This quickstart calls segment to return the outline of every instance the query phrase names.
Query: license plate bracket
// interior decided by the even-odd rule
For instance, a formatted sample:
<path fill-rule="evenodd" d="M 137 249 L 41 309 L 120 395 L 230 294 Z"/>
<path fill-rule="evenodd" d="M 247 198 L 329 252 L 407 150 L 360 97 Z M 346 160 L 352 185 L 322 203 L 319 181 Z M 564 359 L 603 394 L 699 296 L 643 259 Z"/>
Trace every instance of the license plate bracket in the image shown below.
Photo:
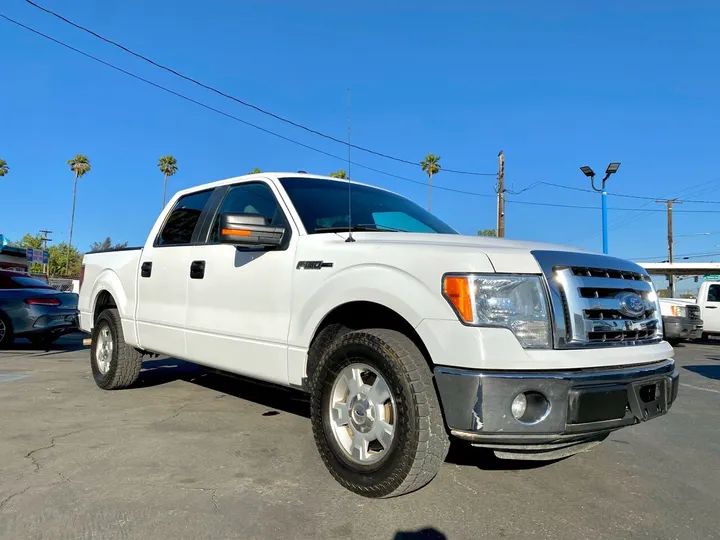
<path fill-rule="evenodd" d="M 636 418 L 640 421 L 646 421 L 666 413 L 668 409 L 667 400 L 667 378 L 660 378 L 633 383 L 631 386 L 632 390 L 628 397 L 631 410 Z"/>

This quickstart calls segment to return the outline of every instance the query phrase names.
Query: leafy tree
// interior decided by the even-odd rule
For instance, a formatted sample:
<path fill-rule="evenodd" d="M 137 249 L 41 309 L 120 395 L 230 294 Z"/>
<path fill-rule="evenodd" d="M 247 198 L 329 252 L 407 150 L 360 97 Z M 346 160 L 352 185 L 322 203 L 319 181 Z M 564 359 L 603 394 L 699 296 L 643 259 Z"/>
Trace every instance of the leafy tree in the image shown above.
<path fill-rule="evenodd" d="M 78 179 L 82 177 L 91 170 L 91 165 L 87 157 L 83 155 L 78 154 L 74 157 L 66 162 L 75 175 L 74 181 L 73 198 L 70 231 L 67 246 L 68 252 L 66 258 L 67 263 L 65 272 L 66 274 L 70 271 L 71 255 L 70 251 L 72 244 L 72 238 L 74 222 L 76 199 L 76 192 Z"/>
<path fill-rule="evenodd" d="M 52 275 L 63 275 L 79 276 L 82 259 L 82 254 L 75 248 L 67 244 L 62 243 L 48 247 L 49 254 L 48 273 Z M 28 233 L 24 235 L 20 241 L 15 243 L 18 247 L 38 249 L 42 247 L 42 238 L 40 234 L 33 235 Z M 38 263 L 32 263 L 30 271 L 34 273 L 40 273 L 43 267 Z"/>
<path fill-rule="evenodd" d="M 4 159 L 0 159 L 0 177 L 3 177 L 8 174 L 9 170 L 9 166 L 8 168 L 7 163 Z"/>
<path fill-rule="evenodd" d="M 422 170 L 426 172 L 428 176 L 429 180 L 428 185 L 428 211 L 431 211 L 432 182 L 432 177 L 439 172 L 441 168 L 439 164 L 440 156 L 437 156 L 431 153 L 426 156 L 420 163 Z"/>
<path fill-rule="evenodd" d="M 65 269 L 64 275 L 69 276 L 79 276 L 81 267 L 83 254 L 78 251 L 73 245 L 62 243 L 48 247 L 49 255 L 49 261 L 48 270 L 51 275 L 62 275 Z"/>
<path fill-rule="evenodd" d="M 99 242 L 95 242 L 91 245 L 90 250 L 91 253 L 101 251 L 115 250 L 127 248 L 129 242 L 119 243 L 113 245 L 110 237 L 106 237 L 105 241 Z"/>
<path fill-rule="evenodd" d="M 262 172 L 259 168 L 258 168 L 257 167 L 252 170 L 247 173 L 249 174 L 258 174 Z"/>
<path fill-rule="evenodd" d="M 477 235 L 479 236 L 483 236 L 496 237 L 497 233 L 495 229 L 481 229 L 483 230 L 478 230 Z"/>
<path fill-rule="evenodd" d="M 176 159 L 171 155 L 167 155 L 160 158 L 158 162 L 158 166 L 161 171 L 164 175 L 163 196 L 163 208 L 165 207 L 166 201 L 166 189 L 167 181 L 168 177 L 172 176 L 178 171 L 177 163 Z"/>
<path fill-rule="evenodd" d="M 348 179 L 347 172 L 343 169 L 341 169 L 335 172 L 331 172 L 329 176 L 334 178 L 343 179 Z"/>

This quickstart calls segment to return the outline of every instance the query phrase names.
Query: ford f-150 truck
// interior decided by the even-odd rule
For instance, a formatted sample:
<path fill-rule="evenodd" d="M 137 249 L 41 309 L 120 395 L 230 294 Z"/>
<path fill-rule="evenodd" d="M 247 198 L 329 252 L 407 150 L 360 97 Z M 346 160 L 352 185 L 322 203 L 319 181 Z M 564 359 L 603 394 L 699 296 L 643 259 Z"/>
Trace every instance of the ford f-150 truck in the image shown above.
<path fill-rule="evenodd" d="M 554 459 L 589 449 L 615 430 L 664 415 L 677 396 L 678 380 L 671 346 L 663 340 L 662 318 L 656 293 L 647 272 L 632 262 L 552 245 L 463 235 L 404 197 L 366 184 L 304 174 L 252 174 L 177 192 L 157 219 L 143 248 L 86 254 L 80 291 L 81 328 L 91 333 L 91 368 L 98 387 L 109 390 L 131 386 L 138 377 L 145 354 L 164 354 L 225 372 L 306 391 L 310 396 L 311 424 L 319 454 L 333 477 L 349 490 L 368 497 L 388 497 L 413 491 L 433 480 L 448 452 L 450 436 L 493 451 L 501 458 Z"/>

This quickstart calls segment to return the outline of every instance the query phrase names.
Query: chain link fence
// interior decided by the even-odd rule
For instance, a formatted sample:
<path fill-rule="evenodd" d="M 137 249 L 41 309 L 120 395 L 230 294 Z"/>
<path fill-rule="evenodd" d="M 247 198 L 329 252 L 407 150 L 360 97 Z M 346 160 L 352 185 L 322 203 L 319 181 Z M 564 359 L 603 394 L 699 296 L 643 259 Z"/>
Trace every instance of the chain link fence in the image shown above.
<path fill-rule="evenodd" d="M 55 276 L 34 273 L 30 275 L 47 283 L 52 287 L 59 291 L 66 292 L 79 292 L 79 277 Z"/>

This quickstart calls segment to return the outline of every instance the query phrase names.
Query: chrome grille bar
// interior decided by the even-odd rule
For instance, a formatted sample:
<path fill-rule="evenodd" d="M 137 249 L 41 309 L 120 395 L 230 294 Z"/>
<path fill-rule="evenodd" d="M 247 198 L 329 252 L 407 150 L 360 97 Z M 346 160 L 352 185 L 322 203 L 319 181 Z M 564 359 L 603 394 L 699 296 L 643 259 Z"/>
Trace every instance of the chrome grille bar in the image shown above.
<path fill-rule="evenodd" d="M 561 348 L 640 345 L 660 341 L 662 337 L 662 321 L 658 301 L 650 278 L 641 267 L 629 261 L 601 255 L 559 251 L 533 251 L 533 255 L 541 267 L 547 283 L 553 317 L 554 347 Z M 630 311 L 623 298 L 632 297 L 638 306 Z"/>

